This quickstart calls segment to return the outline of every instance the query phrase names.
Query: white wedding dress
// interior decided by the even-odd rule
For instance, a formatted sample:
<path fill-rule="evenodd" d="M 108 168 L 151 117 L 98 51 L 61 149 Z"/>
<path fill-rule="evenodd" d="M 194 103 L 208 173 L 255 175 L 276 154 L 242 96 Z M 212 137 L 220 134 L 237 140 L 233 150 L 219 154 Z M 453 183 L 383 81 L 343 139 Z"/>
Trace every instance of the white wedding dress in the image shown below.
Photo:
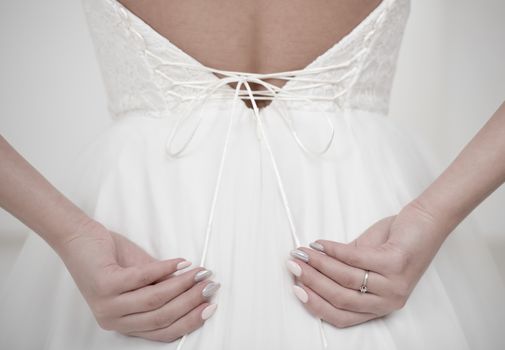
<path fill-rule="evenodd" d="M 95 219 L 132 240 L 159 259 L 183 257 L 214 272 L 212 279 L 222 284 L 212 301 L 219 304 L 215 314 L 200 328 L 171 343 L 154 342 L 100 329 L 60 258 L 32 231 L 2 291 L 0 303 L 0 349 L 103 350 L 199 349 L 212 350 L 277 350 L 337 349 L 341 350 L 470 349 L 505 349 L 503 322 L 505 311 L 503 282 L 482 239 L 466 220 L 451 234 L 414 290 L 405 307 L 387 316 L 342 330 L 312 316 L 292 292 L 294 281 L 285 264 L 291 250 L 319 238 L 343 242 L 351 241 L 377 220 L 395 214 L 435 179 L 424 154 L 405 130 L 388 117 L 388 103 L 398 54 L 410 7 L 410 0 L 383 0 L 356 28 L 303 69 L 276 75 L 289 80 L 281 89 L 262 81 L 267 75 L 213 70 L 184 52 L 115 0 L 82 0 L 106 87 L 109 111 L 114 121 L 82 150 L 67 178 L 73 183 L 70 198 Z M 241 99 L 249 99 L 251 81 L 263 85 L 274 101 L 259 111 L 247 107 Z M 240 83 L 242 91 L 231 88 L 230 82 Z"/>

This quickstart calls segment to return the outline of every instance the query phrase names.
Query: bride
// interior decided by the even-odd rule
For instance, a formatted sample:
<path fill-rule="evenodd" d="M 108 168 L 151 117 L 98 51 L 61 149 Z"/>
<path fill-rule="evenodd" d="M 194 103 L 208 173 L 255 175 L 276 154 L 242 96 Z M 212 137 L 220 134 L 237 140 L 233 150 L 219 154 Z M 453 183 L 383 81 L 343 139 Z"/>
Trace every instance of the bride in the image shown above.
<path fill-rule="evenodd" d="M 83 0 L 116 123 L 89 146 L 72 176 L 76 186 L 70 199 L 62 195 L 2 137 L 0 143 L 0 205 L 32 230 L 0 303 L 0 346 L 15 349 L 128 349 L 152 349 L 163 343 L 175 347 L 223 349 L 334 348 L 360 349 L 425 348 L 499 348 L 503 342 L 497 329 L 503 308 L 503 300 L 479 300 L 483 289 L 504 287 L 482 259 L 482 276 L 468 276 L 456 267 L 464 258 L 477 263 L 488 254 L 460 223 L 505 180 L 505 103 L 501 105 L 451 164 L 436 179 L 430 179 L 409 140 L 386 118 L 390 84 L 409 4 L 408 0 L 312 2 L 262 1 L 219 1 L 219 6 L 198 2 Z M 163 163 L 160 150 L 166 146 L 169 153 L 187 118 L 203 115 L 179 151 L 193 148 L 195 159 L 182 158 L 181 163 Z M 292 155 L 285 144 L 306 146 L 305 140 L 325 140 L 331 131 L 322 161 Z M 475 257 L 453 255 L 458 248 L 475 248 Z M 487 285 L 472 285 L 473 279 L 492 278 Z M 222 91 L 221 100 L 212 101 L 213 91 Z M 325 81 L 338 81 L 331 89 L 322 86 Z M 494 302 L 496 307 L 467 312 Z M 45 284 L 30 285 L 30 278 Z M 294 246 L 284 253 L 292 238 Z M 334 99 L 323 99 L 336 91 Z M 284 293 L 288 282 L 291 294 Z"/>

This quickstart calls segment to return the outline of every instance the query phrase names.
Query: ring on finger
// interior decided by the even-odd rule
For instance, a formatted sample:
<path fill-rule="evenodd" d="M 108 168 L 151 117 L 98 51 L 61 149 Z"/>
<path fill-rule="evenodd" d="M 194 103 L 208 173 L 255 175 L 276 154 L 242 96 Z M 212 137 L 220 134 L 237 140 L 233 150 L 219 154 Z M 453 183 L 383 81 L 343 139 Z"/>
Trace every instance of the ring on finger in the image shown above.
<path fill-rule="evenodd" d="M 368 291 L 367 282 L 368 282 L 369 270 L 365 270 L 365 274 L 364 275 L 362 284 L 359 290 L 362 294 L 366 293 Z"/>

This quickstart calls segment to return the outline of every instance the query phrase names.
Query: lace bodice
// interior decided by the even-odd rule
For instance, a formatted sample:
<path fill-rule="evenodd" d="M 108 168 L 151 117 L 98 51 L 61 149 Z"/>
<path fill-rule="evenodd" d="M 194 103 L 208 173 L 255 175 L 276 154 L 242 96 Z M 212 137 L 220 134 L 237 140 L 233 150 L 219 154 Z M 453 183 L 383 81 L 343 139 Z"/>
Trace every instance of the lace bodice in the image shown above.
<path fill-rule="evenodd" d="M 198 61 L 173 44 L 116 0 L 82 0 L 108 97 L 108 107 L 113 116 L 120 116 L 128 113 L 139 112 L 151 117 L 162 117 L 187 101 L 187 97 L 196 93 L 196 87 L 183 83 L 193 81 L 207 81 L 216 82 L 219 78 Z M 341 68 L 311 73 L 310 77 L 337 82 L 332 84 L 311 84 L 295 73 L 278 93 L 276 97 L 288 96 L 290 92 L 304 90 L 304 95 L 325 97 L 318 107 L 328 111 L 338 108 L 355 108 L 384 114 L 388 113 L 390 93 L 399 50 L 410 8 L 410 0 L 383 0 L 367 17 L 337 43 L 301 70 L 292 72 L 308 73 L 320 67 L 345 63 Z M 302 100 L 290 99 L 284 102 L 287 107 L 299 110 L 310 109 L 311 105 Z M 224 92 L 232 93 L 233 89 L 227 84 L 221 87 Z M 263 109 L 269 109 L 275 101 Z M 167 64 L 177 62 L 181 65 Z"/>

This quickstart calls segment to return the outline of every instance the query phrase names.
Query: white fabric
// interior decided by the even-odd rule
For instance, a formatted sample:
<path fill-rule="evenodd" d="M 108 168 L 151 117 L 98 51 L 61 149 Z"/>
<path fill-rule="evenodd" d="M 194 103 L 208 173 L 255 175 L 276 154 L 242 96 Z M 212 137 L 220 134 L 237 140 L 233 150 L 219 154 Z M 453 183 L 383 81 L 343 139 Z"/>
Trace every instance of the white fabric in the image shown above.
<path fill-rule="evenodd" d="M 60 259 L 34 232 L 30 235 L 13 269 L 0 300 L 0 347 L 8 349 L 307 349 L 500 349 L 505 346 L 500 327 L 505 308 L 502 298 L 505 288 L 485 245 L 467 218 L 450 236 L 418 284 L 405 307 L 389 316 L 341 330 L 311 316 L 292 292 L 293 278 L 284 265 L 291 249 L 320 238 L 344 242 L 352 240 L 379 219 L 396 213 L 435 179 L 435 174 L 411 137 L 387 116 L 389 96 L 398 51 L 411 2 L 407 0 L 385 0 L 355 29 L 302 70 L 269 74 L 223 71 L 204 66 L 171 43 L 115 0 L 83 0 L 108 94 L 110 112 L 116 120 L 82 151 L 68 177 L 74 186 L 70 198 L 99 222 L 131 239 L 157 258 L 183 257 L 212 270 L 222 287 L 213 300 L 219 304 L 216 313 L 200 328 L 172 343 L 158 343 L 100 329 Z M 253 98 L 259 94 L 274 101 L 259 111 Z M 289 80 L 281 89 L 262 80 L 273 76 Z M 252 92 L 250 82 L 261 84 L 267 90 Z M 251 99 L 254 109 L 247 108 L 239 99 Z M 229 87 L 229 82 L 238 82 L 236 89 Z M 225 74 L 223 80 L 212 73 Z"/>

